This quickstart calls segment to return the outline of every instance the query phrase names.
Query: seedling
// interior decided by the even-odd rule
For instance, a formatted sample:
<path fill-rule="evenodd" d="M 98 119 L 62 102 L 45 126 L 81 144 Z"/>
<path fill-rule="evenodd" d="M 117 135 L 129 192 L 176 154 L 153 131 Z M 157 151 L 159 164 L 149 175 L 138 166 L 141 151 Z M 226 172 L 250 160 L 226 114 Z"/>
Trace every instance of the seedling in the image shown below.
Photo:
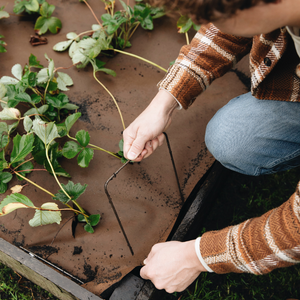
<path fill-rule="evenodd" d="M 191 18 L 186 15 L 183 15 L 178 19 L 177 24 L 178 32 L 180 33 L 184 33 L 186 37 L 186 41 L 188 46 L 190 42 L 189 41 L 188 31 L 193 27 L 195 31 L 198 31 L 200 29 L 201 25 L 196 25 L 191 19 Z"/>
<path fill-rule="evenodd" d="M 55 9 L 55 6 L 50 4 L 44 0 L 16 0 L 13 10 L 15 14 L 27 13 L 28 14 L 37 14 L 41 15 L 37 19 L 34 28 L 36 32 L 40 35 L 45 34 L 48 30 L 54 34 L 58 33 L 62 27 L 62 23 L 57 17 L 53 17 L 52 14 Z"/>

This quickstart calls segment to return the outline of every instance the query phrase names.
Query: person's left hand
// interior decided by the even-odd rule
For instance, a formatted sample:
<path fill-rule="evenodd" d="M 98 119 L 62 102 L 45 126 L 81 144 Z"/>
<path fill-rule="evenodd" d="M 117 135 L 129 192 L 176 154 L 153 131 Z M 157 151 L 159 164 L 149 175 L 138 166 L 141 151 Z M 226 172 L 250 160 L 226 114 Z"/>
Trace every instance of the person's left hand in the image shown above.
<path fill-rule="evenodd" d="M 180 242 L 174 241 L 156 244 L 152 248 L 148 256 L 144 261 L 145 266 L 141 268 L 140 273 L 142 278 L 151 280 L 157 289 L 165 289 L 168 293 L 179 292 L 183 291 L 186 288 L 198 277 L 200 273 L 206 270 L 200 262 L 195 251 L 195 240 L 185 242 Z"/>

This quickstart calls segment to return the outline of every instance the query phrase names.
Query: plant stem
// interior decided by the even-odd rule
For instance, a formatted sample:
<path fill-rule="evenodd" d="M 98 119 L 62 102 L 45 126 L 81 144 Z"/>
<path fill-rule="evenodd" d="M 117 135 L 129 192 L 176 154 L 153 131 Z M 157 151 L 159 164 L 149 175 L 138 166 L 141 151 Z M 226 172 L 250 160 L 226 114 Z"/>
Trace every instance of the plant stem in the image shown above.
<path fill-rule="evenodd" d="M 20 174 L 16 174 L 18 173 L 15 171 L 13 171 L 14 173 L 15 174 L 22 178 L 23 179 L 27 181 L 36 187 L 40 189 L 48 194 L 53 197 L 56 195 L 53 194 L 49 191 L 43 188 L 34 182 L 24 176 Z"/>
<path fill-rule="evenodd" d="M 128 39 L 129 41 L 130 39 L 140 24 L 140 22 L 137 22 L 136 26 L 135 27 L 131 33 Z"/>
<path fill-rule="evenodd" d="M 46 146 L 46 157 L 49 164 L 54 177 L 57 183 L 66 196 L 71 200 L 72 200 L 70 196 L 68 194 L 64 189 L 59 181 L 57 177 L 54 169 L 50 160 L 48 152 L 49 146 L 53 140 L 47 145 Z"/>
<path fill-rule="evenodd" d="M 87 6 L 90 10 L 98 24 L 103 28 L 103 26 L 95 14 L 93 10 L 89 4 L 88 4 L 86 0 L 82 0 Z"/>
<path fill-rule="evenodd" d="M 188 32 L 185 33 L 187 45 L 189 45 L 190 44 L 189 39 Z"/>
<path fill-rule="evenodd" d="M 44 93 L 44 105 L 46 102 L 46 96 L 47 90 L 49 86 L 51 79 L 49 79 L 46 86 Z"/>
<path fill-rule="evenodd" d="M 105 85 L 100 82 L 96 76 L 96 73 L 94 68 L 93 72 L 93 76 L 96 81 L 102 86 L 111 97 L 113 100 L 118 110 L 121 120 L 123 128 L 124 131 L 126 127 L 125 126 L 122 114 L 120 109 L 118 105 L 116 100 L 109 90 L 105 87 Z"/>
<path fill-rule="evenodd" d="M 114 49 L 106 49 L 109 50 L 115 50 L 113 51 L 118 52 L 126 55 L 131 56 L 146 62 L 157 67 L 158 68 L 164 71 L 165 72 L 167 72 L 167 70 L 160 66 L 144 58 L 134 54 L 120 50 Z"/>
<path fill-rule="evenodd" d="M 18 168 L 22 165 L 34 159 L 33 157 L 23 162 L 16 167 L 15 166 L 14 170 Z"/>
<path fill-rule="evenodd" d="M 66 196 L 77 206 L 82 214 L 86 213 L 85 212 L 82 208 L 76 201 L 77 200 L 72 200 L 72 199 L 62 186 L 57 177 L 54 169 L 50 160 L 48 152 L 49 146 L 54 139 L 46 146 L 46 157 L 49 164 L 54 177 L 57 183 Z M 85 217 L 87 223 L 88 223 L 88 219 Z M 70 207 L 72 206 L 70 206 L 66 203 L 67 206 Z"/>

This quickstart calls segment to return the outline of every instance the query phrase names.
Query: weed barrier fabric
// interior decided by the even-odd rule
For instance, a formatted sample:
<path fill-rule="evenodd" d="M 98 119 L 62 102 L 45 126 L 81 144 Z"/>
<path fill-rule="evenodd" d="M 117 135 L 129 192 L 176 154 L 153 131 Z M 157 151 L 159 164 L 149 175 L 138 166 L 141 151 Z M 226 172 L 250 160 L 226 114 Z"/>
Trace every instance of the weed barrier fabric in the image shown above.
<path fill-rule="evenodd" d="M 74 238 L 72 234 L 72 212 L 64 212 L 62 223 L 33 228 L 27 223 L 34 216 L 34 211 L 26 209 L 16 211 L 1 219 L 0 236 L 11 243 L 25 248 L 44 258 L 85 282 L 83 287 L 98 295 L 141 263 L 147 255 L 153 244 L 165 241 L 170 232 L 182 205 L 168 149 L 166 143 L 150 157 L 142 162 L 126 166 L 108 185 L 108 190 L 118 213 L 134 252 L 132 256 L 104 191 L 104 184 L 109 177 L 123 165 L 119 160 L 103 152 L 95 151 L 94 157 L 89 167 L 84 169 L 78 166 L 76 160 L 61 159 L 62 167 L 71 174 L 73 183 L 88 184 L 86 191 L 78 200 L 82 207 L 91 214 L 101 214 L 101 219 L 93 235 L 85 232 L 82 224 L 78 223 Z M 188 111 L 175 112 L 168 134 L 178 174 L 180 184 L 185 198 L 189 195 L 196 183 L 212 164 L 214 159 L 204 146 L 204 135 L 206 125 L 215 112 L 229 100 L 239 94 L 247 92 L 245 85 L 237 80 L 237 75 L 232 72 L 221 79 L 217 80 L 196 102 Z M 52 47 L 57 43 L 64 40 L 68 32 L 80 33 L 91 29 L 91 25 L 96 23 L 86 5 L 76 0 L 51 0 L 49 4 L 54 4 L 56 9 L 53 15 L 61 19 L 63 26 L 61 31 L 58 35 L 46 34 L 48 44 L 34 47 L 29 44 L 30 36 L 34 34 L 34 21 L 28 18 L 14 16 L 0 21 L 0 33 L 4 35 L 7 46 L 7 53 L 0 54 L 1 67 L 0 76 L 11 76 L 11 67 L 19 62 L 23 68 L 32 52 L 45 67 L 48 63 L 44 57 L 45 53 L 54 60 L 55 67 L 69 67 L 72 63 L 67 52 L 59 53 L 53 51 Z M 77 104 L 82 115 L 79 121 L 72 127 L 70 136 L 75 136 L 77 131 L 83 129 L 88 131 L 91 137 L 91 143 L 108 150 L 117 152 L 119 142 L 122 137 L 122 125 L 116 108 L 111 98 L 93 78 L 91 65 L 83 69 L 71 68 L 63 71 L 71 76 L 75 85 L 66 93 L 72 103 Z M 104 57 L 106 67 L 117 71 L 117 78 L 98 73 L 97 77 L 110 90 L 117 100 L 124 117 L 125 124 L 129 125 L 146 107 L 157 92 L 156 84 L 164 76 L 164 72 L 146 63 L 129 56 L 119 54 L 112 58 Z M 145 31 L 139 28 L 131 40 L 132 47 L 125 50 L 141 56 L 166 68 L 177 56 L 181 46 L 185 44 L 185 36 L 177 33 L 176 22 L 165 17 L 154 21 L 154 31 Z M 59 188 L 53 177 L 44 171 L 34 171 L 27 177 L 55 194 Z M 37 206 L 52 201 L 50 196 L 32 185 L 28 184 L 21 191 Z M 103 3 L 96 0 L 90 0 L 89 3 L 99 18 L 105 12 Z M 14 7 L 11 0 L 4 9 L 11 14 Z M 20 182 L 15 179 L 9 184 L 9 188 Z M 66 185 L 69 179 L 58 177 Z M 1 195 L 1 200 L 12 191 L 8 190 L 6 194 Z M 117 9 L 121 9 L 121 4 L 117 3 Z M 61 146 L 67 140 L 61 139 Z M 37 164 L 34 168 L 43 168 Z"/>

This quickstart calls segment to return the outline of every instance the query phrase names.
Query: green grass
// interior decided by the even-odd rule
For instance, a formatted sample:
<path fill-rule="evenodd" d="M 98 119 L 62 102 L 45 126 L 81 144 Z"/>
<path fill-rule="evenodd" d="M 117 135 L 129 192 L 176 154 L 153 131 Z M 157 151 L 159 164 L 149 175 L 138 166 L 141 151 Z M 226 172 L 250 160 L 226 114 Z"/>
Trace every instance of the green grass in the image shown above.
<path fill-rule="evenodd" d="M 13 271 L 13 270 L 2 264 L 0 264 L 0 299 L 19 300 L 53 300 L 57 299 L 57 298 L 25 278 Z"/>
<path fill-rule="evenodd" d="M 289 171 L 265 176 L 257 177 L 245 176 L 234 172 L 230 172 L 218 194 L 215 204 L 205 223 L 203 231 L 216 230 L 223 228 L 227 226 L 237 224 L 249 218 L 260 216 L 267 211 L 282 204 L 292 195 L 300 178 L 300 167 Z M 176 296 L 181 300 L 216 299 L 232 300 L 233 299 L 244 300 L 266 299 L 283 300 L 291 298 L 296 299 L 300 299 L 300 265 L 296 265 L 288 268 L 277 269 L 266 275 L 258 276 L 250 274 L 237 274 L 233 273 L 229 274 L 219 275 L 211 273 L 202 273 L 195 284 L 183 293 Z"/>

